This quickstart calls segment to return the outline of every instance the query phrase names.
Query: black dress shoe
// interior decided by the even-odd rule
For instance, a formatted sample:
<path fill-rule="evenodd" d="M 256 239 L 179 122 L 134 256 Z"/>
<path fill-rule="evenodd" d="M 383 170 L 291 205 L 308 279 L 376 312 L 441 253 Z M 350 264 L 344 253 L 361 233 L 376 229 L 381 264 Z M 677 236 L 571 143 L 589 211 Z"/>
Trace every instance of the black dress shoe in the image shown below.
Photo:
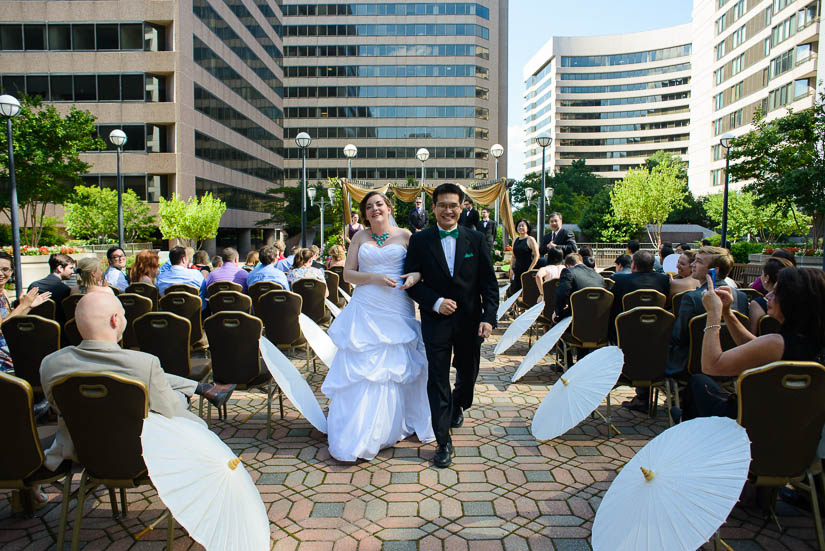
<path fill-rule="evenodd" d="M 451 428 L 458 428 L 462 426 L 464 421 L 463 411 L 461 407 L 455 407 L 451 419 Z"/>
<path fill-rule="evenodd" d="M 205 390 L 202 394 L 204 398 L 211 402 L 212 405 L 220 409 L 228 400 L 237 386 L 234 384 L 220 384 L 214 383 L 209 389 Z"/>
<path fill-rule="evenodd" d="M 452 462 L 453 447 L 451 441 L 443 445 L 439 445 L 433 458 L 433 463 L 435 467 L 442 468 L 448 467 Z"/>
<path fill-rule="evenodd" d="M 644 413 L 648 413 L 648 404 L 644 401 L 638 398 L 639 397 L 635 397 L 631 400 L 622 402 L 622 406 L 634 411 L 638 411 Z"/>

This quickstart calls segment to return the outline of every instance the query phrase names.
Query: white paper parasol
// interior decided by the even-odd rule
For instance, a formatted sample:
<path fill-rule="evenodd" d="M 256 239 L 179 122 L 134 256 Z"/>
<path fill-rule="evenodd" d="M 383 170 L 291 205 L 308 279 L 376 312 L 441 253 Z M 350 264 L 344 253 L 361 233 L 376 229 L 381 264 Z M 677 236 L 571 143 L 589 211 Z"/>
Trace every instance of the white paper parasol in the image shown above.
<path fill-rule="evenodd" d="M 595 350 L 574 364 L 551 388 L 534 414 L 531 431 L 538 440 L 547 440 L 555 438 L 573 428 L 595 410 L 613 388 L 621 373 L 624 360 L 622 351 L 616 345 Z"/>
<path fill-rule="evenodd" d="M 511 382 L 516 382 L 533 368 L 555 345 L 572 322 L 572 316 L 568 316 L 560 321 L 541 337 L 536 341 L 525 356 L 519 367 L 512 377 Z"/>
<path fill-rule="evenodd" d="M 325 298 L 325 304 L 328 309 L 333 317 L 336 318 L 340 315 L 341 309 L 331 301 L 327 298 L 326 300 Z"/>
<path fill-rule="evenodd" d="M 676 253 L 666 256 L 662 263 L 662 268 L 665 273 L 676 273 L 678 260 L 680 255 Z"/>
<path fill-rule="evenodd" d="M 259 492 L 240 460 L 218 436 L 199 423 L 182 417 L 167 418 L 150 412 L 144 422 L 141 438 L 144 459 L 149 475 L 162 501 L 193 539 L 210 551 L 268 551 L 270 547 L 269 519 Z"/>
<path fill-rule="evenodd" d="M 592 531 L 592 542 L 595 551 L 695 550 L 710 539 L 726 519 L 739 497 L 745 481 L 751 458 L 749 441 L 745 429 L 729 418 L 711 417 L 691 420 L 671 427 L 652 440 L 629 461 L 612 483 L 598 509 Z"/>
<path fill-rule="evenodd" d="M 295 366 L 280 350 L 265 337 L 261 337 L 259 344 L 260 351 L 268 369 L 279 386 L 293 404 L 306 419 L 321 432 L 327 434 L 327 420 L 312 390 Z"/>
<path fill-rule="evenodd" d="M 500 298 L 504 298 L 511 284 L 509 283 L 508 283 L 502 287 L 500 287 L 499 292 L 499 296 Z"/>
<path fill-rule="evenodd" d="M 512 307 L 521 293 L 521 288 L 505 301 L 501 303 L 497 311 L 496 320 L 500 320 L 503 315 Z"/>
<path fill-rule="evenodd" d="M 348 304 L 350 302 L 351 298 L 346 292 L 339 288 L 339 293 L 345 300 Z"/>
<path fill-rule="evenodd" d="M 330 367 L 333 359 L 338 349 L 323 329 L 316 324 L 311 318 L 302 313 L 299 316 L 299 323 L 301 330 L 310 346 L 327 367 Z"/>
<path fill-rule="evenodd" d="M 506 351 L 529 329 L 542 312 L 544 306 L 544 302 L 539 302 L 523 313 L 512 322 L 500 339 L 494 350 L 494 354 L 498 355 Z"/>

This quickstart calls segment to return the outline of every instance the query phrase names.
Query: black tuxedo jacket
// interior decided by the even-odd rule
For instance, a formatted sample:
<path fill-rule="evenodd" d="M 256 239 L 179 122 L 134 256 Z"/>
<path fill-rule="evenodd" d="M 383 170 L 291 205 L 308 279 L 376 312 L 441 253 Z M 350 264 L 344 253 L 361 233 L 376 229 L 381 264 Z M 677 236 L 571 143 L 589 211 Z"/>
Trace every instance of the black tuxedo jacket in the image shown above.
<path fill-rule="evenodd" d="M 467 228 L 472 230 L 476 230 L 480 217 L 479 212 L 473 208 L 468 211 L 463 209 L 459 217 L 458 224 L 459 226 L 463 226 Z"/>
<path fill-rule="evenodd" d="M 612 307 L 612 315 L 611 320 L 614 320 L 617 315 L 623 311 L 622 302 L 624 295 L 640 289 L 652 289 L 658 291 L 667 297 L 670 290 L 670 278 L 667 274 L 652 272 L 635 272 L 628 274 L 615 274 L 610 278 L 616 281 L 611 291 L 614 295 L 614 301 Z M 615 332 L 615 325 L 611 322 L 611 332 Z"/>
<path fill-rule="evenodd" d="M 422 213 L 418 213 L 417 209 L 413 208 L 413 209 L 409 211 L 408 219 L 408 223 L 409 229 L 415 233 L 415 230 L 422 230 L 427 226 L 428 222 L 428 214 L 426 210 L 422 209 Z"/>
<path fill-rule="evenodd" d="M 423 280 L 407 291 L 411 298 L 420 305 L 422 324 L 422 331 L 425 337 L 441 323 L 453 322 L 474 335 L 478 332 L 478 324 L 483 321 L 495 326 L 499 299 L 499 292 L 489 250 L 484 241 L 481 233 L 458 226 L 459 234 L 456 244 L 453 276 L 451 277 L 436 225 L 411 236 L 404 268 L 405 273 L 420 272 Z M 450 316 L 444 316 L 432 310 L 436 302 L 441 297 L 454 300 L 458 306 L 456 312 Z"/>
<path fill-rule="evenodd" d="M 496 233 L 496 222 L 489 218 L 485 228 L 483 221 L 479 219 L 476 229 L 483 234 L 486 241 L 491 250 L 492 250 L 495 239 Z"/>
<path fill-rule="evenodd" d="M 57 305 L 57 310 L 62 310 L 61 305 L 62 300 L 70 294 L 70 289 L 56 274 L 50 274 L 42 279 L 34 282 L 29 286 L 28 291 L 35 287 L 38 287 L 38 294 L 41 294 L 45 292 L 52 292 L 51 299 L 54 300 Z"/>
<path fill-rule="evenodd" d="M 572 231 L 562 228 L 557 233 L 555 240 L 552 239 L 552 232 L 545 234 L 542 238 L 539 248 L 539 252 L 541 256 L 547 255 L 550 244 L 554 243 L 558 248 L 562 249 L 564 256 L 577 252 L 578 249 L 575 241 L 575 237 Z"/>
<path fill-rule="evenodd" d="M 569 308 L 570 296 L 574 292 L 587 287 L 597 287 L 604 288 L 604 278 L 592 269 L 582 264 L 578 264 L 575 266 L 563 269 L 560 275 L 556 293 L 556 307 L 555 311 L 558 318 L 562 318 L 571 315 L 571 309 Z"/>

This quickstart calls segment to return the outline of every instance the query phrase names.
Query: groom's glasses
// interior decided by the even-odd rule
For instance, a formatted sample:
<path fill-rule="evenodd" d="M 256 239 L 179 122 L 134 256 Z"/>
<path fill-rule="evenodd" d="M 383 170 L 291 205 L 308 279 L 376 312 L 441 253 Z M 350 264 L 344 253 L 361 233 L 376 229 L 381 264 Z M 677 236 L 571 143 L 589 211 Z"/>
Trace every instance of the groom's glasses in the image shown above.
<path fill-rule="evenodd" d="M 449 210 L 456 211 L 460 209 L 460 204 L 456 203 L 446 203 L 440 202 L 436 204 L 436 208 L 440 209 L 441 210 Z"/>

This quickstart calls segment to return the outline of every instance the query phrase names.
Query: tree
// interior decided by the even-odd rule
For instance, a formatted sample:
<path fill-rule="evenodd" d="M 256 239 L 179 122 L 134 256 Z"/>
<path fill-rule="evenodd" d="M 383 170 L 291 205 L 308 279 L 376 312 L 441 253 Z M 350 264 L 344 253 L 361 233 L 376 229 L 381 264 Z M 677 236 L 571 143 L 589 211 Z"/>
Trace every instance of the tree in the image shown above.
<path fill-rule="evenodd" d="M 158 212 L 160 220 L 159 228 L 163 238 L 167 240 L 176 239 L 184 240 L 196 249 L 200 248 L 204 240 L 214 238 L 217 234 L 221 218 L 226 210 L 226 204 L 222 201 L 207 192 L 199 198 L 191 196 L 186 202 L 179 198 L 177 194 L 173 194 L 172 199 L 168 201 L 161 197 Z"/>
<path fill-rule="evenodd" d="M 624 242 L 638 235 L 643 230 L 642 226 L 617 220 L 611 202 L 611 192 L 613 188 L 613 184 L 606 186 L 592 198 L 579 224 L 582 232 L 597 242 L 606 242 L 619 243 Z"/>
<path fill-rule="evenodd" d="M 103 243 L 118 236 L 117 213 L 117 192 L 113 189 L 94 186 L 77 186 L 64 205 L 65 210 L 64 219 L 67 233 L 72 237 Z M 134 241 L 140 238 L 148 238 L 155 230 L 155 217 L 149 213 L 150 209 L 149 205 L 140 199 L 133 190 L 127 190 L 122 197 L 123 202 L 124 238 L 128 241 Z"/>
<path fill-rule="evenodd" d="M 266 193 L 271 196 L 267 208 L 270 213 L 270 217 L 255 224 L 259 226 L 269 226 L 276 224 L 282 226 L 287 235 L 299 235 L 301 228 L 301 185 L 295 186 L 282 185 L 278 187 L 268 189 Z M 326 185 L 336 188 L 335 200 L 332 205 L 324 210 L 325 236 L 343 233 L 343 202 L 340 181 L 336 178 L 328 178 Z M 310 205 L 308 196 L 306 200 L 307 210 L 307 228 L 312 228 L 320 224 L 320 207 Z M 327 200 L 326 191 L 319 191 L 317 198 L 323 197 Z M 323 187 L 323 183 L 318 181 L 315 187 Z M 320 247 L 320 233 L 317 236 Z"/>
<path fill-rule="evenodd" d="M 674 164 L 662 163 L 649 170 L 643 167 L 629 170 L 623 180 L 616 183 L 611 192 L 611 200 L 616 220 L 636 226 L 645 226 L 650 240 L 658 246 L 661 242 L 661 234 L 662 226 L 672 211 L 684 205 L 685 192 L 683 183 L 679 178 L 679 167 Z"/>
<path fill-rule="evenodd" d="M 25 233 L 29 246 L 36 247 L 39 243 L 47 205 L 63 203 L 72 193 L 72 186 L 82 183 L 81 175 L 87 172 L 91 165 L 80 160 L 79 155 L 84 152 L 102 149 L 106 146 L 102 139 L 95 137 L 95 117 L 86 111 L 79 110 L 72 106 L 68 114 L 62 116 L 53 105 L 42 105 L 39 99 L 22 96 L 20 114 L 13 120 L 13 136 L 15 168 L 19 207 L 22 215 L 22 225 L 29 227 L 31 231 Z M 0 176 L 4 184 L 0 196 L 0 209 L 9 215 L 9 186 L 7 133 L 3 130 L 0 134 Z"/>
<path fill-rule="evenodd" d="M 748 183 L 745 189 L 755 192 L 757 206 L 776 205 L 785 216 L 793 214 L 795 206 L 813 218 L 815 244 L 825 230 L 825 93 L 822 93 L 811 108 L 796 113 L 789 109 L 785 116 L 769 121 L 763 111 L 758 110 L 754 116 L 752 131 L 731 140 L 728 156 L 730 163 L 729 175 L 732 180 Z"/>
<path fill-rule="evenodd" d="M 758 198 L 754 192 L 733 190 L 729 192 L 727 229 L 728 233 L 733 241 L 744 238 L 749 234 L 759 237 L 762 242 L 771 242 L 784 235 L 807 235 L 811 226 L 811 217 L 798 212 L 791 206 L 793 213 L 783 214 L 782 209 L 779 205 L 757 206 Z M 705 208 L 709 217 L 721 225 L 723 205 L 723 194 L 719 193 L 709 196 L 705 204 Z"/>

